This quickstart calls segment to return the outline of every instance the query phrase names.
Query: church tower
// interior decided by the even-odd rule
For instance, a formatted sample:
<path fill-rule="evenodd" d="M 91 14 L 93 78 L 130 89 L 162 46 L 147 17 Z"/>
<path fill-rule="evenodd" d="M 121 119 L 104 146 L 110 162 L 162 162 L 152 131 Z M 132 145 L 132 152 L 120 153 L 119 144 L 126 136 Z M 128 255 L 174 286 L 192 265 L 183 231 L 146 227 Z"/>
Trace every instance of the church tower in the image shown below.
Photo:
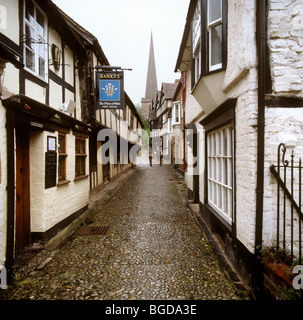
<path fill-rule="evenodd" d="M 158 89 L 157 82 L 156 70 L 155 59 L 153 41 L 152 33 L 151 35 L 150 46 L 148 65 L 146 84 L 145 96 L 146 97 L 141 99 L 141 113 L 143 120 L 148 119 L 149 117 L 149 112 L 151 109 L 153 101 L 155 101 Z"/>

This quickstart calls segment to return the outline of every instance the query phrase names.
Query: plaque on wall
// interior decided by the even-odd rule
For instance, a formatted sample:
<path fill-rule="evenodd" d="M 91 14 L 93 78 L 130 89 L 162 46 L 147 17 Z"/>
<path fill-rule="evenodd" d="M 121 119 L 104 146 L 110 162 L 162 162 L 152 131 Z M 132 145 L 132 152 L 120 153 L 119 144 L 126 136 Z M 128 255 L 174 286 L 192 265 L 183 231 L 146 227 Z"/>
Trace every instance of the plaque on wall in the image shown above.
<path fill-rule="evenodd" d="M 56 182 L 57 164 L 57 153 L 55 152 L 46 152 L 45 155 L 45 189 L 51 188 L 56 186 Z"/>
<path fill-rule="evenodd" d="M 48 152 L 52 151 L 55 152 L 56 150 L 56 137 L 50 136 L 48 136 L 47 139 L 47 148 Z"/>

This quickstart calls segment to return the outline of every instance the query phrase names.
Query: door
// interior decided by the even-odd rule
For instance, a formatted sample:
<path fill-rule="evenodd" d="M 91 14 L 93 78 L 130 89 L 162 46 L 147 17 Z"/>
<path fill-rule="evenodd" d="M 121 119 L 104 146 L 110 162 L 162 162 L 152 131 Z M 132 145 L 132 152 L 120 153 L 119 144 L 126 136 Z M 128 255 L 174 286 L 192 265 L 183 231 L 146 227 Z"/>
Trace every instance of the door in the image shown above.
<path fill-rule="evenodd" d="M 30 245 L 31 241 L 30 240 L 30 183 L 29 160 L 29 134 L 28 130 L 21 128 L 16 128 L 16 225 L 15 246 L 17 250 L 25 246 Z"/>

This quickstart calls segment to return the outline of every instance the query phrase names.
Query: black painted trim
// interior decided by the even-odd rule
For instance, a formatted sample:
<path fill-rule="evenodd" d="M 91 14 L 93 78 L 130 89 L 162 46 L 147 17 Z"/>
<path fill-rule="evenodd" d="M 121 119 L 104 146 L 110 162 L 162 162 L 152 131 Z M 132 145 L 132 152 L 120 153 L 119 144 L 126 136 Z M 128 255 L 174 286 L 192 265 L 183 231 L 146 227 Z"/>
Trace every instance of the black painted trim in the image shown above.
<path fill-rule="evenodd" d="M 293 97 L 281 96 L 277 96 L 267 95 L 265 98 L 265 105 L 266 107 L 279 108 L 303 108 L 303 98 L 301 97 Z"/>
<path fill-rule="evenodd" d="M 204 128 L 206 132 L 210 131 L 222 126 L 226 123 L 228 123 L 235 118 L 235 107 L 237 102 L 237 98 L 230 98 L 226 100 L 218 107 L 211 113 L 201 121 L 200 122 L 200 123 Z"/>
<path fill-rule="evenodd" d="M 15 227 L 15 180 L 15 147 L 14 143 L 15 139 L 14 134 L 14 114 L 12 110 L 6 110 L 6 122 L 7 144 L 7 221 L 6 244 L 6 257 L 5 266 L 7 270 L 8 276 L 8 284 L 12 283 L 14 276 L 14 255 L 15 239 L 14 235 Z"/>
<path fill-rule="evenodd" d="M 67 89 L 73 93 L 75 93 L 75 88 L 64 80 L 51 70 L 49 70 L 49 79 L 50 79 L 57 83 L 63 87 Z"/>
<path fill-rule="evenodd" d="M 19 46 L 14 42 L 10 39 L 5 36 L 4 34 L 0 33 L 0 43 L 1 43 L 16 55 L 21 58 L 22 58 L 22 48 Z"/>

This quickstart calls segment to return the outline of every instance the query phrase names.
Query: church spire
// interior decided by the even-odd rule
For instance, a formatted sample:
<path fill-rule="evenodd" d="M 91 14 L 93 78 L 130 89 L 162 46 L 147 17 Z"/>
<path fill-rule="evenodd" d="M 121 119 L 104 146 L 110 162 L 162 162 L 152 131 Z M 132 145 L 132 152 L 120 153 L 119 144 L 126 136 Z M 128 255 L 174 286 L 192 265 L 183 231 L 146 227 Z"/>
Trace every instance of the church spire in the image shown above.
<path fill-rule="evenodd" d="M 148 66 L 147 79 L 146 84 L 145 99 L 149 98 L 150 99 L 154 99 L 156 96 L 158 90 L 157 81 L 156 70 L 155 59 L 153 41 L 153 37 L 151 32 L 150 48 Z"/>

